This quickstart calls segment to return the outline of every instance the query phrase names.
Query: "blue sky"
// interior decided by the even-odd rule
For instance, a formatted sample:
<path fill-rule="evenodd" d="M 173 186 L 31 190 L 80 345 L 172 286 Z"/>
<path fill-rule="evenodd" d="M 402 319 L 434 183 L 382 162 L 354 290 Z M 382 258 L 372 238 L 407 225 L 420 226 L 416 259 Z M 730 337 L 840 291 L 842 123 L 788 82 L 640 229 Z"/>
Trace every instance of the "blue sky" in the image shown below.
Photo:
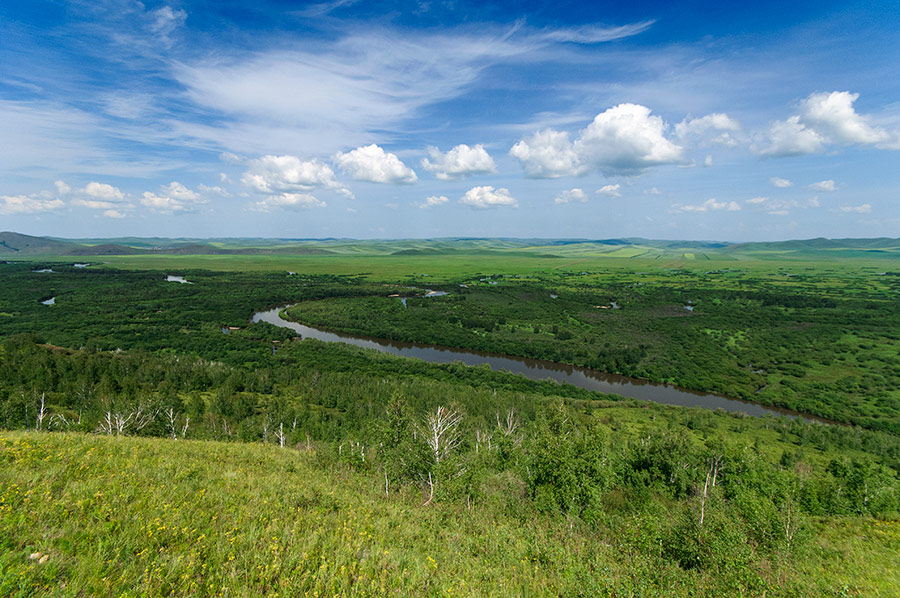
<path fill-rule="evenodd" d="M 798 238 L 900 236 L 900 2 L 755 2 L 736 7 L 720 2 L 551 2 L 519 3 L 449 2 L 169 2 L 16 0 L 0 4 L 0 230 L 69 237 L 148 236 L 234 236 L 391 238 L 465 236 L 711 239 L 737 241 Z"/>

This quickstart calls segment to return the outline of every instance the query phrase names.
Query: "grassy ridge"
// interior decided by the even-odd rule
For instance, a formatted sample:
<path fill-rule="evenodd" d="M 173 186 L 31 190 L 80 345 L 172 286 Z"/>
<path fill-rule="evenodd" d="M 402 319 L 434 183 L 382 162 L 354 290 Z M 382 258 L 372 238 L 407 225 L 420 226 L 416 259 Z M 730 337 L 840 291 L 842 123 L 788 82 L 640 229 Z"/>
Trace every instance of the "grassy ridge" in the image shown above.
<path fill-rule="evenodd" d="M 414 489 L 385 497 L 382 480 L 375 474 L 351 470 L 320 453 L 258 445 L 87 436 L 71 434 L 2 433 L 0 437 L 0 592 L 5 596 L 148 595 L 249 596 L 264 595 L 409 595 L 510 596 L 514 595 L 705 596 L 739 595 L 796 596 L 893 596 L 900 585 L 900 573 L 895 558 L 900 548 L 900 524 L 863 518 L 820 518 L 812 523 L 813 538 L 794 559 L 757 557 L 749 570 L 725 575 L 698 569 L 686 570 L 639 547 L 653 520 L 622 515 L 599 526 L 535 512 L 519 501 L 499 477 L 491 500 L 471 508 L 450 502 L 421 508 L 422 498 Z M 43 564 L 28 558 L 32 553 L 50 554 Z M 666 514 L 658 512 L 657 526 L 666 526 Z"/>

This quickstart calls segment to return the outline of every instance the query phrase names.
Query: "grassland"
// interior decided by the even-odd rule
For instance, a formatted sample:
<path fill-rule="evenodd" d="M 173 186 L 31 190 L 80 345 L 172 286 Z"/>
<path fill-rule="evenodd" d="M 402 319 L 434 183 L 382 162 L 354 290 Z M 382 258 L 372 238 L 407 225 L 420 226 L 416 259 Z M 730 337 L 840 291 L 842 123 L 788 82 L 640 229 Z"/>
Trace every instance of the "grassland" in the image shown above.
<path fill-rule="evenodd" d="M 739 572 L 684 570 L 645 543 L 667 525 L 664 519 L 647 519 L 625 513 L 599 526 L 535 512 L 504 491 L 504 478 L 491 480 L 498 492 L 482 505 L 433 504 L 423 508 L 421 493 L 410 489 L 386 496 L 380 477 L 336 464 L 314 449 L 306 451 L 267 446 L 60 434 L 2 433 L 0 439 L 0 592 L 5 596 L 152 595 L 240 596 L 278 595 L 381 596 L 519 596 L 523 595 L 660 596 L 893 596 L 900 585 L 900 523 L 864 518 L 818 518 L 810 523 L 810 539 L 794 557 L 755 555 L 750 569 Z M 50 556 L 42 563 L 28 558 L 34 553 Z"/>

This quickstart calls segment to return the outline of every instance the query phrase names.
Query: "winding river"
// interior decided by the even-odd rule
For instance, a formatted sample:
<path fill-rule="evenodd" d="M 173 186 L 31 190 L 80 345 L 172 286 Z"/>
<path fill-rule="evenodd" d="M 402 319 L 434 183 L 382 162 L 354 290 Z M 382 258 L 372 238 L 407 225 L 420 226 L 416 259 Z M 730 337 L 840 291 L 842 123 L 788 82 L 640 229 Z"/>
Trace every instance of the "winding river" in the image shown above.
<path fill-rule="evenodd" d="M 593 391 L 676 406 L 721 409 L 730 412 L 741 412 L 754 416 L 784 416 L 825 423 L 833 423 L 823 419 L 789 410 L 682 388 L 672 385 L 647 381 L 549 361 L 418 343 L 401 342 L 326 331 L 283 319 L 280 314 L 289 305 L 253 314 L 252 322 L 264 322 L 294 330 L 304 338 L 312 338 L 328 342 L 341 342 L 394 355 L 419 359 L 434 363 L 446 363 L 461 362 L 470 366 L 488 364 L 493 369 L 522 375 L 532 380 L 551 379 Z"/>

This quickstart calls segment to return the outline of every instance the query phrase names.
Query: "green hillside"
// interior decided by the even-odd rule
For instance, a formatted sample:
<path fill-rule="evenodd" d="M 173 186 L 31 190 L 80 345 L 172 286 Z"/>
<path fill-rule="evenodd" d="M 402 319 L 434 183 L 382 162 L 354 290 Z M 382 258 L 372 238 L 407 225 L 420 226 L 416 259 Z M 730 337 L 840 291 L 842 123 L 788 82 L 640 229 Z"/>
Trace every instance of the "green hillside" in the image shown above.
<path fill-rule="evenodd" d="M 628 508 L 629 496 L 610 496 L 613 514 L 596 524 L 536 511 L 517 498 L 517 480 L 500 474 L 487 481 L 495 493 L 476 504 L 461 501 L 423 505 L 423 496 L 416 489 L 385 490 L 381 474 L 339 463 L 321 447 L 291 449 L 272 446 L 65 434 L 0 433 L 0 593 L 5 596 L 188 596 L 539 596 L 895 596 L 900 583 L 896 557 L 900 547 L 900 523 L 854 517 L 811 519 L 791 550 L 733 546 L 735 527 L 717 518 L 712 505 L 706 525 L 719 526 L 710 540 L 722 551 L 720 566 L 683 568 L 669 552 L 670 531 L 679 525 L 659 510 Z"/>

